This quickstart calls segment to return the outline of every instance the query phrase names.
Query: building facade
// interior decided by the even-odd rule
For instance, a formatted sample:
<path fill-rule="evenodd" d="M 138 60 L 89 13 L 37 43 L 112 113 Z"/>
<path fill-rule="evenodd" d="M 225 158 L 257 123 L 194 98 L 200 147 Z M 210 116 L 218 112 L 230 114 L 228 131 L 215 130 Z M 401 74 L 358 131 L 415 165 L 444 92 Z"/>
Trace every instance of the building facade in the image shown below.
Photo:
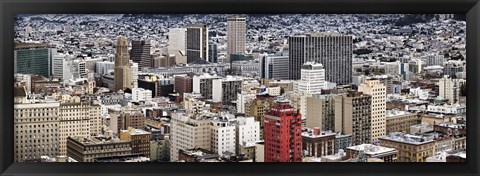
<path fill-rule="evenodd" d="M 114 91 L 122 90 L 128 88 L 132 89 L 133 85 L 132 78 L 132 73 L 130 61 L 130 56 L 128 52 L 128 46 L 127 39 L 122 36 L 117 39 L 117 43 L 115 57 L 114 78 Z"/>
<path fill-rule="evenodd" d="M 371 140 L 376 142 L 378 138 L 386 135 L 386 86 L 381 83 L 377 80 L 371 79 L 373 80 L 367 80 L 359 86 L 358 91 L 362 92 L 371 96 L 372 97 L 371 104 Z"/>

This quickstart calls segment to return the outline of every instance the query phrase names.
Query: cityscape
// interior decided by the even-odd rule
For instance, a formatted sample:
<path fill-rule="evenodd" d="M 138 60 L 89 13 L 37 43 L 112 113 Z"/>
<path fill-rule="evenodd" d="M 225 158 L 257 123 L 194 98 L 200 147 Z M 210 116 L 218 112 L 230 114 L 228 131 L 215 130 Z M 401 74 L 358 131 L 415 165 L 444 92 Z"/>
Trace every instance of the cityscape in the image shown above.
<path fill-rule="evenodd" d="M 14 79 L 14 162 L 316 162 L 466 162 L 466 15 L 453 14 L 22 14 L 15 17 Z"/>

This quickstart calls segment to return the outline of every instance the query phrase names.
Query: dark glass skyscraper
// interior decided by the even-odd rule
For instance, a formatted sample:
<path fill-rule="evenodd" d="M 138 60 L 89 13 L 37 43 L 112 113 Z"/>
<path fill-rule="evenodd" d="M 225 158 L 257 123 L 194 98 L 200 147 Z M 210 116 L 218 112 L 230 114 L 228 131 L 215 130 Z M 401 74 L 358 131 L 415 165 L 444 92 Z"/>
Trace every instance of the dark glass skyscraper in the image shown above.
<path fill-rule="evenodd" d="M 15 45 L 14 56 L 15 68 L 15 73 L 34 74 L 43 76 L 48 77 L 52 74 L 51 67 L 51 63 L 52 59 L 51 49 L 47 48 L 47 44 L 43 43 L 39 44 L 33 43 L 20 43 Z"/>

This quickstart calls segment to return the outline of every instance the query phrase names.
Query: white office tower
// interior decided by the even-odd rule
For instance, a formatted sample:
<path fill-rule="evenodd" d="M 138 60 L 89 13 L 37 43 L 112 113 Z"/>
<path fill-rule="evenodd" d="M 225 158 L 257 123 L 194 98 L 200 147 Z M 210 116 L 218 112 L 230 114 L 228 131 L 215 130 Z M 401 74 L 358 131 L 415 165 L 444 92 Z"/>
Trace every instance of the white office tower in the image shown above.
<path fill-rule="evenodd" d="M 218 79 L 214 79 L 212 82 L 212 96 L 213 100 L 217 101 L 222 102 L 223 105 L 233 105 L 237 99 L 237 94 L 241 92 L 242 90 L 243 81 L 243 77 L 239 77 L 227 76 L 226 78 Z"/>
<path fill-rule="evenodd" d="M 175 56 L 176 63 L 179 64 L 185 63 L 187 62 L 185 53 L 186 49 L 186 35 L 187 29 L 185 28 L 170 28 L 168 34 L 168 53 L 170 54 L 174 54 Z"/>
<path fill-rule="evenodd" d="M 301 79 L 298 86 L 299 91 L 308 93 L 309 94 L 321 94 L 321 89 L 326 89 L 325 74 L 325 69 L 324 69 L 322 64 L 311 62 L 307 62 L 302 66 L 301 71 Z"/>
<path fill-rule="evenodd" d="M 229 59 L 231 54 L 244 54 L 246 49 L 245 47 L 246 39 L 246 18 L 234 17 L 232 18 L 228 18 L 227 21 L 227 62 L 231 62 L 230 61 Z"/>
<path fill-rule="evenodd" d="M 238 153 L 240 148 L 238 147 L 242 146 L 246 147 L 255 145 L 256 142 L 260 140 L 260 122 L 254 120 L 256 119 L 252 116 L 239 116 L 235 119 L 237 120 L 236 129 L 236 133 L 237 145 L 236 143 L 237 149 L 237 155 Z"/>
<path fill-rule="evenodd" d="M 133 83 L 131 84 L 133 84 L 133 88 L 138 88 L 138 78 L 139 68 L 138 63 L 136 63 L 132 61 L 130 61 L 131 65 L 131 67 L 132 79 L 131 79 Z"/>
<path fill-rule="evenodd" d="M 444 77 L 443 78 L 439 80 L 439 96 L 448 100 L 449 103 L 455 103 L 459 100 L 461 85 L 461 80 L 459 79 L 453 79 L 448 76 L 449 75 L 444 75 Z"/>
<path fill-rule="evenodd" d="M 370 80 L 365 80 L 365 82 L 358 87 L 358 91 L 372 96 L 371 109 L 371 141 L 377 141 L 379 137 L 382 137 L 386 135 L 386 86 L 382 84 L 379 80 L 372 79 Z"/>
<path fill-rule="evenodd" d="M 62 80 L 67 80 L 72 79 L 73 75 L 72 74 L 72 70 L 71 70 L 73 62 L 72 57 L 71 55 L 67 54 L 59 53 L 57 53 L 53 55 L 53 66 L 52 64 L 53 70 L 52 68 L 53 73 L 52 73 L 54 78 Z"/>
<path fill-rule="evenodd" d="M 142 101 L 146 102 L 150 102 L 152 99 L 152 91 L 150 90 L 145 89 L 141 88 L 133 88 L 132 91 L 132 101 L 137 102 Z"/>

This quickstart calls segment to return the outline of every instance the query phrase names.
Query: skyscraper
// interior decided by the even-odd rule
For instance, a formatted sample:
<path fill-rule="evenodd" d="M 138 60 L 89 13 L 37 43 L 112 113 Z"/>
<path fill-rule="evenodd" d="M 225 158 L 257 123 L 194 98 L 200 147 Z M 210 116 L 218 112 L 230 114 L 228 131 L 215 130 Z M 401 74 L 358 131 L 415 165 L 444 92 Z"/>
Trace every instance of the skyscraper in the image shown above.
<path fill-rule="evenodd" d="M 132 43 L 131 56 L 131 60 L 138 64 L 139 68 L 151 67 L 151 61 L 150 50 L 151 46 L 150 41 L 138 40 L 133 40 Z"/>
<path fill-rule="evenodd" d="M 186 39 L 187 41 L 186 45 L 187 53 L 187 63 L 190 63 L 196 60 L 200 59 L 207 60 L 208 58 L 208 29 L 206 25 L 204 24 L 193 24 L 188 27 L 187 28 L 187 35 Z"/>
<path fill-rule="evenodd" d="M 184 55 L 180 53 L 185 53 L 186 49 L 186 37 L 187 29 L 185 28 L 170 28 L 168 34 L 168 45 L 169 43 L 168 49 L 168 53 L 170 54 L 174 54 L 176 59 L 175 62 L 178 63 L 186 63 L 187 61 Z"/>
<path fill-rule="evenodd" d="M 279 101 L 266 113 L 265 118 L 264 136 L 265 142 L 264 158 L 265 162 L 302 162 L 302 145 L 301 116 L 299 113 L 295 112 L 294 108 L 290 106 L 288 102 L 283 101 Z"/>
<path fill-rule="evenodd" d="M 125 37 L 121 36 L 117 38 L 117 43 L 115 57 L 114 79 L 115 84 L 114 89 L 115 91 L 122 90 L 126 88 L 132 88 L 132 72 L 130 62 L 130 57 L 128 51 L 128 47 L 127 40 Z"/>
<path fill-rule="evenodd" d="M 208 59 L 208 61 L 214 63 L 218 63 L 218 48 L 217 44 L 209 44 Z"/>
<path fill-rule="evenodd" d="M 367 80 L 359 86 L 358 90 L 362 92 L 371 96 L 372 97 L 371 110 L 371 133 L 372 135 L 371 140 L 375 142 L 378 138 L 386 135 L 386 86 L 381 83 L 377 80 L 371 79 L 373 80 Z"/>
<path fill-rule="evenodd" d="M 244 18 L 237 17 L 227 18 L 227 61 L 230 62 L 229 58 L 231 54 L 244 54 L 245 52 L 246 30 L 246 19 Z"/>
<path fill-rule="evenodd" d="M 42 44 L 34 43 L 16 43 L 14 50 L 14 61 L 15 65 L 14 69 L 14 73 L 34 74 L 43 76 L 48 77 L 52 74 L 51 66 L 52 56 L 51 49 L 48 48 L 46 43 L 40 43 Z"/>
<path fill-rule="evenodd" d="M 305 92 L 309 94 L 321 94 L 321 89 L 326 89 L 325 76 L 325 70 L 322 65 L 317 63 L 311 62 L 306 62 L 306 63 L 302 65 L 301 72 L 301 79 L 299 83 L 298 88 L 300 92 Z"/>
<path fill-rule="evenodd" d="M 350 84 L 352 81 L 352 66 L 353 40 L 352 36 L 346 36 L 335 33 L 312 33 L 306 35 L 292 36 L 288 38 L 289 48 L 289 66 L 290 74 L 289 78 L 296 80 L 300 79 L 301 66 L 306 62 L 314 62 L 321 63 L 325 69 L 325 77 L 326 81 L 333 82 L 341 85 Z"/>
<path fill-rule="evenodd" d="M 352 141 L 353 145 L 358 145 L 371 142 L 371 118 L 372 114 L 371 112 L 372 96 L 358 92 L 351 91 L 347 94 L 341 95 L 335 97 L 335 132 L 343 134 L 352 134 Z"/>

